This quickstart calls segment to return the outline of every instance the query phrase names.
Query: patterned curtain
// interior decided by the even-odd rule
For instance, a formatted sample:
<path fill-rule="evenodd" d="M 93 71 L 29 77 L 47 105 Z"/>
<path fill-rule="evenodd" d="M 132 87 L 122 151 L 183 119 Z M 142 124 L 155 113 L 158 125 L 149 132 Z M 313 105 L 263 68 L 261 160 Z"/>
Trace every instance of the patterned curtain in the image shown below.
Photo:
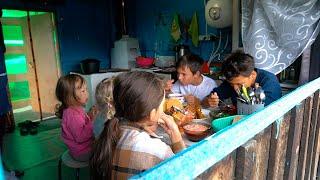
<path fill-rule="evenodd" d="M 244 51 L 255 57 L 256 67 L 267 70 L 276 74 L 282 71 L 296 60 L 306 48 L 310 47 L 319 33 L 320 25 L 319 16 L 320 18 L 320 1 L 316 0 L 242 0 L 241 7 L 242 14 L 241 18 L 242 22 L 242 36 Z"/>

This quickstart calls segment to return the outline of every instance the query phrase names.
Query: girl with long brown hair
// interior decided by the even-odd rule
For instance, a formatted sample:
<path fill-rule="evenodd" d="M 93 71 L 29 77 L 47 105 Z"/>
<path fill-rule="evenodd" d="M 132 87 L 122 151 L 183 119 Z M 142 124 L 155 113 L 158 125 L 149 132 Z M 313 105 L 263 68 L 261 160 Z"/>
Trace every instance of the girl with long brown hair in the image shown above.
<path fill-rule="evenodd" d="M 126 179 L 131 176 L 150 168 L 173 155 L 185 147 L 179 130 L 172 117 L 163 113 L 164 95 L 164 86 L 161 80 L 153 73 L 135 71 L 120 74 L 114 80 L 114 88 L 113 92 L 115 111 L 116 112 L 113 119 L 107 121 L 103 130 L 93 149 L 93 155 L 90 162 L 90 167 L 92 179 Z M 152 138 L 149 134 L 156 130 L 159 123 L 169 135 L 173 145 L 169 146 L 157 138 Z"/>

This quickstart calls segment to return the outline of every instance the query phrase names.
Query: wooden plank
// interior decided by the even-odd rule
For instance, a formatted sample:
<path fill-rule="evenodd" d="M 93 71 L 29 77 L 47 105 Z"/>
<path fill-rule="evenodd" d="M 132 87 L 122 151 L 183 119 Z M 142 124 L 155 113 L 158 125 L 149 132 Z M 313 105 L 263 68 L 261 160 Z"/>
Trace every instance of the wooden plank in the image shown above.
<path fill-rule="evenodd" d="M 271 126 L 264 131 L 260 133 L 247 143 L 246 144 L 239 147 L 237 152 L 236 169 L 236 179 L 266 179 L 267 173 L 269 153 L 270 142 L 271 132 Z"/>
<path fill-rule="evenodd" d="M 251 179 L 253 178 L 254 164 L 256 163 L 255 160 L 255 152 L 254 154 L 255 149 L 254 149 L 257 143 L 255 139 L 248 141 L 245 145 L 241 146 L 237 149 L 236 170 L 236 175 L 235 175 L 237 180 L 246 179 Z"/>
<path fill-rule="evenodd" d="M 303 179 L 309 180 L 311 177 L 311 173 L 312 169 L 311 167 L 312 163 L 314 146 L 315 142 L 316 130 L 316 125 L 318 117 L 319 111 L 320 100 L 320 96 L 319 89 L 314 95 L 313 102 L 310 128 L 308 145 L 307 156 L 307 160 L 308 164 L 306 164 L 305 174 L 305 178 Z"/>
<path fill-rule="evenodd" d="M 267 179 L 272 179 L 276 180 L 279 179 L 283 179 L 285 163 L 286 152 L 287 148 L 287 143 L 289 130 L 291 114 L 289 111 L 283 118 L 279 128 L 278 137 L 276 137 L 277 131 L 277 126 L 274 122 L 272 129 L 272 134 L 270 142 L 270 148 L 269 159 L 268 168 Z"/>
<path fill-rule="evenodd" d="M 317 177 L 315 178 L 319 179 L 320 177 L 320 161 L 318 161 L 318 166 L 317 173 Z"/>
<path fill-rule="evenodd" d="M 55 96 L 55 87 L 60 75 L 58 73 L 58 68 L 59 69 L 55 52 L 55 43 L 52 34 L 54 28 L 51 19 L 51 13 L 40 14 L 42 15 L 33 16 L 30 20 L 30 29 L 32 36 L 32 43 L 34 55 L 34 65 L 36 70 L 36 74 L 38 83 L 40 100 L 41 109 L 43 113 L 48 113 L 54 115 L 55 106 L 58 102 Z M 34 87 L 29 88 L 36 88 L 36 86 L 32 86 Z"/>
<path fill-rule="evenodd" d="M 311 118 L 312 110 L 313 96 L 309 97 L 305 100 L 305 102 L 303 118 L 302 132 L 301 136 L 300 147 L 298 163 L 297 175 L 297 179 L 304 179 L 307 159 L 307 150 L 309 137 L 310 127 Z"/>
<path fill-rule="evenodd" d="M 302 103 L 293 108 L 291 112 L 292 113 L 290 123 L 288 140 L 287 144 L 286 161 L 284 175 L 284 179 L 296 179 L 297 168 L 299 151 L 301 135 L 303 118 L 304 105 L 304 101 Z"/>
<path fill-rule="evenodd" d="M 312 157 L 311 170 L 311 178 L 309 179 L 316 179 L 316 175 L 319 161 L 320 149 L 320 116 L 319 105 L 318 108 L 318 117 L 316 122 L 316 126 L 315 141 Z"/>
<path fill-rule="evenodd" d="M 214 180 L 227 180 L 234 179 L 235 171 L 235 161 L 236 151 L 235 151 L 229 155 L 222 160 L 217 164 L 213 166 L 206 171 L 198 177 L 195 179 L 201 179 L 205 180 L 209 179 Z"/>

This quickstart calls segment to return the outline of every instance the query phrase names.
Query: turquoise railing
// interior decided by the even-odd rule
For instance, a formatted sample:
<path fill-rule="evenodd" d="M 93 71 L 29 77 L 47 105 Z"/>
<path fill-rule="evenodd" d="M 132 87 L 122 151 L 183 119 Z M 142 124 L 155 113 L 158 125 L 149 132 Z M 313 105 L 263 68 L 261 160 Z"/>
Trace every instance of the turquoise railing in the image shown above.
<path fill-rule="evenodd" d="M 219 132 L 180 152 L 171 158 L 164 161 L 152 168 L 140 174 L 134 176 L 130 179 L 193 179 L 198 176 L 217 163 L 237 148 L 245 143 L 277 120 L 281 120 L 286 113 L 299 104 L 305 99 L 320 89 L 320 77 L 300 87 L 271 104 L 261 111 L 255 113 L 246 117 L 241 121 L 220 131 Z"/>

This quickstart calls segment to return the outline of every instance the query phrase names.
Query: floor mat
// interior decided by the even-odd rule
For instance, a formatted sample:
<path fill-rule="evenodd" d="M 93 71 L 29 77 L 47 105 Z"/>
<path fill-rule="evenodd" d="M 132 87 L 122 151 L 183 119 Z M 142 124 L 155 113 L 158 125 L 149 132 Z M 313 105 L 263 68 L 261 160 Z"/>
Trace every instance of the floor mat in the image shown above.
<path fill-rule="evenodd" d="M 51 130 L 43 131 L 39 132 L 37 135 L 33 135 L 21 136 L 18 128 L 12 133 L 6 134 L 4 140 L 3 159 L 7 167 L 10 169 L 26 170 L 35 166 L 38 166 L 46 162 L 51 160 L 56 159 L 66 150 L 66 146 L 64 144 L 61 140 L 60 135 L 60 128 L 56 128 Z"/>

